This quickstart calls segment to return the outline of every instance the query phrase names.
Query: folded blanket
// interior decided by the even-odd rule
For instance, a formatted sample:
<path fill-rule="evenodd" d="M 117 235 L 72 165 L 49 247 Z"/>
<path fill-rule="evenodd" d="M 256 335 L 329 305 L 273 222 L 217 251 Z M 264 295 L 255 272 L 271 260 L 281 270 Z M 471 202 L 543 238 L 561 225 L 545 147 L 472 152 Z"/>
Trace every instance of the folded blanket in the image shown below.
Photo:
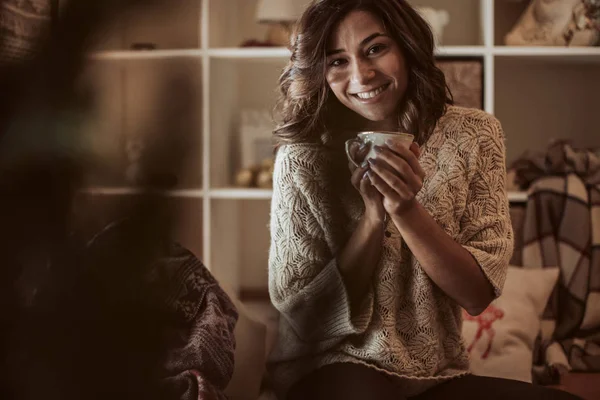
<path fill-rule="evenodd" d="M 545 153 L 528 153 L 512 164 L 520 187 L 529 191 L 524 222 L 521 255 L 523 268 L 560 267 L 561 273 L 559 281 L 551 297 L 543 318 L 542 346 L 545 357 L 542 361 L 550 363 L 562 359 L 568 359 L 568 368 L 583 371 L 600 371 L 600 159 L 592 151 L 575 149 L 566 142 L 553 142 Z M 555 342 L 559 344 L 565 355 L 557 355 Z"/>
<path fill-rule="evenodd" d="M 515 183 L 519 186 L 521 190 L 526 190 L 536 180 L 545 176 L 573 174 L 582 179 L 586 185 L 595 185 L 600 184 L 600 158 L 598 154 L 588 149 L 577 149 L 573 147 L 567 141 L 561 140 L 551 142 L 546 151 L 541 152 L 537 151 L 528 151 L 511 164 L 509 170 L 515 171 Z"/>

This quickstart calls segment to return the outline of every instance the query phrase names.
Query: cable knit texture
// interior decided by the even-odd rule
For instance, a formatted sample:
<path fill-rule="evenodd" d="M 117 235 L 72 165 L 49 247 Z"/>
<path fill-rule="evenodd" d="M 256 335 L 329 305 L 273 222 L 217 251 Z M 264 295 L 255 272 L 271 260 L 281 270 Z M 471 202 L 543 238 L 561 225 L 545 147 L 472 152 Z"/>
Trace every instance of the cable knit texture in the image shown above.
<path fill-rule="evenodd" d="M 364 211 L 362 199 L 350 184 L 345 155 L 341 146 L 328 147 L 312 144 L 293 144 L 281 147 L 276 158 L 271 216 L 271 242 L 269 262 L 269 287 L 272 302 L 281 314 L 278 339 L 269 361 L 269 368 L 281 399 L 292 384 L 316 368 L 336 362 L 361 363 L 389 374 L 407 396 L 415 395 L 447 379 L 464 374 L 468 371 L 468 357 L 461 335 L 461 308 L 433 283 L 403 241 L 393 222 L 387 224 L 381 259 L 373 275 L 371 287 L 362 304 L 351 309 L 347 292 L 336 263 L 336 255 L 352 233 Z M 427 176 L 417 199 L 446 232 L 472 254 L 493 286 L 497 297 L 501 293 L 513 244 L 505 185 L 505 149 L 502 128 L 494 117 L 481 111 L 450 106 L 422 150 L 420 162 Z"/>

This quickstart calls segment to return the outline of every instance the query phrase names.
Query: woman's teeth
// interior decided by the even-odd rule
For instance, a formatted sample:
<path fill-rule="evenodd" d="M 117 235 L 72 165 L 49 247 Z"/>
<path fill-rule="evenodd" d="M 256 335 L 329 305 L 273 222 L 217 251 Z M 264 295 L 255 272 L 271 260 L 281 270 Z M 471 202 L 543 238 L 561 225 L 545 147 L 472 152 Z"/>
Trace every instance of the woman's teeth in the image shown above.
<path fill-rule="evenodd" d="M 357 93 L 356 96 L 362 99 L 369 99 L 374 97 L 378 95 L 385 90 L 386 86 L 384 85 L 372 91 L 368 92 Z"/>

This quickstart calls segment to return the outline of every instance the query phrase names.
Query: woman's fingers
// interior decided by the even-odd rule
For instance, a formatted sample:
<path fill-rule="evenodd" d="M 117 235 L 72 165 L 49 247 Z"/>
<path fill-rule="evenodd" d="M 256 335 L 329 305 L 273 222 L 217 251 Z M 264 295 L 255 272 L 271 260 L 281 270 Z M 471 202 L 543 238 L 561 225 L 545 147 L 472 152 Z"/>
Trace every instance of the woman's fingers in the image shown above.
<path fill-rule="evenodd" d="M 351 176 L 351 182 L 354 187 L 359 190 L 360 190 L 360 184 L 362 179 L 366 176 L 365 174 L 369 168 L 368 164 L 364 164 L 359 167 L 354 167 L 353 164 L 354 170 Z"/>
<path fill-rule="evenodd" d="M 421 153 L 420 148 L 418 144 L 414 142 L 407 148 L 393 141 L 388 141 L 387 146 L 390 150 L 408 163 L 416 175 L 420 177 L 422 181 L 425 177 L 425 173 L 420 164 L 418 160 Z"/>
<path fill-rule="evenodd" d="M 377 157 L 374 163 L 371 161 L 371 167 L 378 166 L 382 171 L 376 171 L 383 177 L 389 177 L 388 184 L 392 185 L 398 181 L 401 181 L 410 187 L 415 194 L 421 189 L 423 182 L 423 178 L 416 173 L 410 163 L 400 155 L 387 148 L 379 147 L 377 149 Z M 403 149 L 407 152 L 414 156 L 408 149 Z M 384 169 L 387 173 L 383 174 Z M 397 178 L 392 180 L 393 177 Z"/>
<path fill-rule="evenodd" d="M 369 145 L 362 143 L 357 149 L 355 159 L 359 163 L 363 163 L 365 160 L 365 158 L 369 151 Z"/>
<path fill-rule="evenodd" d="M 360 181 L 359 186 L 360 184 L 359 189 L 360 193 L 368 197 L 374 194 L 373 192 L 374 188 L 370 180 L 368 175 L 368 171 L 363 174 L 363 176 Z"/>
<path fill-rule="evenodd" d="M 400 203 L 400 197 L 396 190 L 391 187 L 376 171 L 372 170 L 367 172 L 369 179 L 371 185 L 383 196 L 390 201 Z"/>
<path fill-rule="evenodd" d="M 383 166 L 381 160 L 373 159 L 370 161 L 371 169 L 375 174 L 371 173 L 369 176 L 373 179 L 375 177 L 378 185 L 373 182 L 375 186 L 385 197 L 392 198 L 398 197 L 403 200 L 411 199 L 416 193 L 400 176 L 390 171 L 390 169 Z"/>
<path fill-rule="evenodd" d="M 412 142 L 409 148 L 409 150 L 413 152 L 417 159 L 420 158 L 421 152 L 420 146 L 416 142 Z"/>

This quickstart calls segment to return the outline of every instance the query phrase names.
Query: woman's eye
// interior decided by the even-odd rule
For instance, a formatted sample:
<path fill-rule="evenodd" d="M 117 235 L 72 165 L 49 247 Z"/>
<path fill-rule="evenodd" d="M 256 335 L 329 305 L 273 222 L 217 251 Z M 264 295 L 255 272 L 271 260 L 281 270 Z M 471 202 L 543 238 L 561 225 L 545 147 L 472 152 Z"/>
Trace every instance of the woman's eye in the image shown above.
<path fill-rule="evenodd" d="M 333 67 L 337 67 L 343 65 L 345 62 L 345 60 L 341 59 L 333 59 L 329 64 L 329 66 Z"/>
<path fill-rule="evenodd" d="M 380 44 L 378 44 L 369 48 L 367 54 L 369 55 L 376 54 L 380 52 L 385 49 L 385 46 Z"/>

